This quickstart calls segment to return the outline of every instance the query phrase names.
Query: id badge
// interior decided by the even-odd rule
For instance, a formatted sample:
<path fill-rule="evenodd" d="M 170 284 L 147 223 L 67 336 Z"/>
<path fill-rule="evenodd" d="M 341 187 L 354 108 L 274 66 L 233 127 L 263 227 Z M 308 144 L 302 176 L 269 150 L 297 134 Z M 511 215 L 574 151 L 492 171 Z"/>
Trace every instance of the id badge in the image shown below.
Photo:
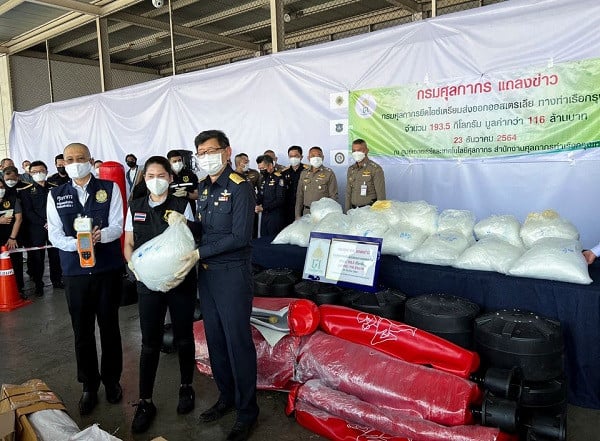
<path fill-rule="evenodd" d="M 366 196 L 367 194 L 367 187 L 366 183 L 363 183 L 360 187 L 360 196 Z"/>

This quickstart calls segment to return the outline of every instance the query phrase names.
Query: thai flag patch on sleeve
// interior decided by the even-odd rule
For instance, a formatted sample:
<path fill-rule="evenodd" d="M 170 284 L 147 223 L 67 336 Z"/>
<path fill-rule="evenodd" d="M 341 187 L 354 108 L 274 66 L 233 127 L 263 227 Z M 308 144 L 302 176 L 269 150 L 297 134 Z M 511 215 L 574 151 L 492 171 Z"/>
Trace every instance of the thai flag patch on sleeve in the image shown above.
<path fill-rule="evenodd" d="M 133 221 L 136 222 L 145 222 L 146 218 L 146 213 L 140 212 L 135 212 L 134 214 Z"/>

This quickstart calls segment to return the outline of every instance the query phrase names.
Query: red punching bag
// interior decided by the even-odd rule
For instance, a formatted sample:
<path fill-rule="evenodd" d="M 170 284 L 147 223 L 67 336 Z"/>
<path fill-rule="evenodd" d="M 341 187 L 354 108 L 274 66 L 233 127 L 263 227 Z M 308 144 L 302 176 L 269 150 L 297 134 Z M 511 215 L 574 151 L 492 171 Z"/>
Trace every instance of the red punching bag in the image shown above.
<path fill-rule="evenodd" d="M 125 173 L 123 165 L 114 161 L 108 161 L 102 163 L 99 168 L 99 178 L 115 182 L 119 187 L 123 203 L 123 213 L 125 218 L 127 210 L 125 178 Z M 123 251 L 124 243 L 124 232 L 121 236 L 121 246 Z"/>

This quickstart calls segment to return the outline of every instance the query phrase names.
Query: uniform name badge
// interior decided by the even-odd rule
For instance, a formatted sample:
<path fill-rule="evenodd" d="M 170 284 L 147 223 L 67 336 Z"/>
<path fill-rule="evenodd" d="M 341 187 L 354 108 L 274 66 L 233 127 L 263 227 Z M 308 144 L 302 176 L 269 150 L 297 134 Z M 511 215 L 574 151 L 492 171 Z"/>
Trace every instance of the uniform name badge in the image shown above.
<path fill-rule="evenodd" d="M 363 183 L 360 187 L 360 196 L 366 196 L 367 194 L 367 187 L 366 183 Z"/>

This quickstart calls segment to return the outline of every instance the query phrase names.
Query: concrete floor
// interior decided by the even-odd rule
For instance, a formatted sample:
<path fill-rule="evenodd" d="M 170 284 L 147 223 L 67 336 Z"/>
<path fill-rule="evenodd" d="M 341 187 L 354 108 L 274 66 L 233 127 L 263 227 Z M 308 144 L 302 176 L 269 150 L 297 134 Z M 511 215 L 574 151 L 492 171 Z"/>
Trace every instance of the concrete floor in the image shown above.
<path fill-rule="evenodd" d="M 179 370 L 176 354 L 161 354 L 154 399 L 158 412 L 155 422 L 146 434 L 132 436 L 130 426 L 135 409 L 132 405 L 137 401 L 138 359 L 141 341 L 137 304 L 121 307 L 120 317 L 124 356 L 124 369 L 121 382 L 124 390 L 124 399 L 119 405 L 111 405 L 105 401 L 103 388 L 99 393 L 100 403 L 91 416 L 80 417 L 76 407 L 82 390 L 77 382 L 72 331 L 63 290 L 54 290 L 48 282 L 43 297 L 33 299 L 34 303 L 7 313 L 0 314 L 0 383 L 17 384 L 33 378 L 42 379 L 62 398 L 73 419 L 82 429 L 97 422 L 103 429 L 123 440 L 145 441 L 163 435 L 168 441 L 205 440 L 223 440 L 234 422 L 234 414 L 228 415 L 220 421 L 209 424 L 200 424 L 198 420 L 199 414 L 214 403 L 218 395 L 214 381 L 196 372 L 194 379 L 194 386 L 196 393 L 196 408 L 190 415 L 180 416 L 176 414 Z M 283 413 L 287 395 L 283 393 L 259 391 L 258 397 L 261 414 L 251 440 L 318 440 L 322 438 L 306 430 Z M 568 416 L 568 441 L 600 441 L 600 411 L 570 406 Z"/>

